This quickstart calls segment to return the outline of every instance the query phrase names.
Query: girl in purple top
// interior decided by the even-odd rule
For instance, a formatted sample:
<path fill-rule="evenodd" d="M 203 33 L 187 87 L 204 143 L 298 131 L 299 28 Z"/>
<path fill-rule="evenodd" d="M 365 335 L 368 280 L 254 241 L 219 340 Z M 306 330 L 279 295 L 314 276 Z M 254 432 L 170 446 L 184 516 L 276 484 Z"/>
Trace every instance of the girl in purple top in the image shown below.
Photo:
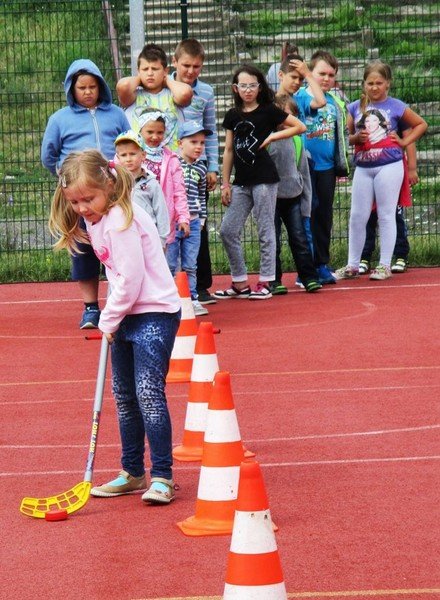
<path fill-rule="evenodd" d="M 159 504 L 169 503 L 173 498 L 171 424 L 165 394 L 165 382 L 172 350 L 180 319 L 180 299 L 166 261 L 157 229 L 147 212 L 131 202 L 132 175 L 122 167 L 109 162 L 101 153 L 95 150 L 70 153 L 63 163 L 52 204 L 49 224 L 51 232 L 58 238 L 55 248 L 76 252 L 79 243 L 91 244 L 96 255 L 105 266 L 111 292 L 99 321 L 99 327 L 111 345 L 113 394 L 115 398 L 122 446 L 122 470 L 116 478 L 106 484 L 92 488 L 91 495 L 102 497 L 112 497 L 146 489 L 144 461 L 145 435 L 149 441 L 151 466 L 151 485 L 142 497 L 143 501 Z M 86 233 L 79 225 L 80 216 L 84 218 L 87 229 Z"/>
<path fill-rule="evenodd" d="M 369 277 L 374 280 L 383 280 L 391 277 L 390 265 L 396 239 L 396 222 L 395 215 L 405 172 L 404 149 L 423 135 L 427 128 L 427 123 L 402 101 L 388 96 L 392 78 L 390 66 L 378 60 L 370 63 L 364 71 L 363 84 L 363 92 L 361 99 L 349 104 L 348 113 L 349 143 L 355 146 L 354 160 L 356 167 L 353 179 L 349 232 L 349 248 L 348 265 L 335 272 L 336 279 L 351 279 L 359 276 L 359 265 L 366 235 L 366 226 L 374 202 L 376 203 L 381 243 L 379 264 Z M 397 132 L 410 129 L 410 133 L 401 138 Z"/>

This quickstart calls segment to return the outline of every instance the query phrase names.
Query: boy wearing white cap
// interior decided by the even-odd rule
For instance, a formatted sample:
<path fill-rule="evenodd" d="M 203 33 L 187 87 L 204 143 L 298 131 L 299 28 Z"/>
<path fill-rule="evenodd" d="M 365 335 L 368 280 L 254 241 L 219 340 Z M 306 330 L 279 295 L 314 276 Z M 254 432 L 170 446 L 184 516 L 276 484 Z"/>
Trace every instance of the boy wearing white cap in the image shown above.
<path fill-rule="evenodd" d="M 145 147 L 142 138 L 131 129 L 118 135 L 114 142 L 116 150 L 117 161 L 132 174 L 135 181 L 132 193 L 132 201 L 140 206 L 149 214 L 156 226 L 161 240 L 162 246 L 165 250 L 166 245 L 166 241 L 170 231 L 170 222 L 166 202 L 160 185 L 153 174 L 143 167 L 143 162 L 145 158 Z"/>
<path fill-rule="evenodd" d="M 197 289 L 197 258 L 200 246 L 201 229 L 206 218 L 206 202 L 207 168 L 205 159 L 204 161 L 205 137 L 212 134 L 211 130 L 206 129 L 201 121 L 192 120 L 182 123 L 178 133 L 179 141 L 179 158 L 183 173 L 190 217 L 190 234 L 186 237 L 178 230 L 175 239 L 167 248 L 167 259 L 171 271 L 174 276 L 180 259 L 181 270 L 187 273 L 189 286 L 195 314 L 196 316 L 208 314 L 208 310 L 199 303 Z"/>

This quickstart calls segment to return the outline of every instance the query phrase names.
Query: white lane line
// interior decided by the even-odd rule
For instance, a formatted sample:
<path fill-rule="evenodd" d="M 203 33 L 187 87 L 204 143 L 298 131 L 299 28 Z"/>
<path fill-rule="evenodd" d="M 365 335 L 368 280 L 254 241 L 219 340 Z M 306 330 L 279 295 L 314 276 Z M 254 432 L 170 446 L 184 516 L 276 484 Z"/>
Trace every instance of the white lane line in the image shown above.
<path fill-rule="evenodd" d="M 383 463 L 412 462 L 435 461 L 440 459 L 440 455 L 434 455 L 432 456 L 384 457 L 372 458 L 346 459 L 324 460 L 288 462 L 268 463 L 260 463 L 260 467 L 269 468 L 297 467 L 310 466 L 356 465 L 360 464 Z M 53 471 L 40 471 L 0 472 L 0 477 L 21 477 L 44 476 L 52 475 L 81 474 L 80 470 L 55 470 Z M 179 465 L 173 467 L 173 470 L 178 472 L 183 471 L 196 471 L 200 470 L 200 465 Z M 105 469 L 95 469 L 94 474 L 103 474 L 114 473 L 115 467 Z"/>
<path fill-rule="evenodd" d="M 413 372 L 434 371 L 440 369 L 440 365 L 428 365 L 410 366 L 405 365 L 401 366 L 356 368 L 336 369 L 306 370 L 296 371 L 281 371 L 237 372 L 233 372 L 232 377 L 238 377 L 275 376 L 279 377 L 286 376 L 303 376 L 324 374 L 325 375 L 363 373 L 404 371 Z M 75 380 L 51 380 L 23 382 L 4 382 L 0 383 L 0 388 L 5 387 L 43 385 L 67 385 L 85 383 L 92 383 L 97 380 L 91 379 L 77 379 Z M 361 389 L 381 389 L 383 388 L 351 388 L 344 388 L 348 390 Z M 408 386 L 400 386 L 397 388 L 390 387 L 382 389 L 397 389 L 405 388 Z M 319 388 L 312 391 L 322 391 Z M 330 388 L 330 390 L 337 390 L 337 388 Z M 298 391 L 295 388 L 292 392 Z"/>
<path fill-rule="evenodd" d="M 326 286 L 326 291 L 330 291 L 334 292 L 339 291 L 349 291 L 366 290 L 373 291 L 379 289 L 395 290 L 406 289 L 422 289 L 439 287 L 440 283 L 417 283 L 409 284 L 399 283 L 395 284 L 388 281 L 384 284 L 357 285 L 349 286 L 339 283 L 336 285 L 330 286 Z M 58 298 L 54 298 L 50 299 L 16 300 L 0 300 L 0 305 L 13 305 L 46 304 L 63 303 L 82 302 L 81 298 L 66 298 L 62 299 Z M 299 290 L 290 290 L 290 293 L 301 293 Z M 104 302 L 106 300 L 105 296 L 99 299 Z"/>
<path fill-rule="evenodd" d="M 300 389 L 296 387 L 292 389 L 275 391 L 273 395 L 292 395 L 324 393 L 356 392 L 375 391 L 393 391 L 415 389 L 431 389 L 440 387 L 440 382 L 436 384 L 420 385 L 377 386 L 365 386 L 338 388 L 314 388 Z M 19 401 L 12 399 L 8 401 L 0 401 L 0 406 L 10 406 L 15 408 L 18 405 L 23 405 L 50 404 L 88 402 L 93 402 L 93 397 L 88 398 L 54 399 L 46 399 L 40 400 L 32 399 Z M 235 391 L 234 396 L 262 395 L 267 396 L 267 391 L 251 390 L 253 391 Z M 168 400 L 188 398 L 188 394 L 181 394 L 167 393 Z M 103 398 L 105 400 L 112 400 L 111 396 Z"/>
<path fill-rule="evenodd" d="M 440 424 L 434 424 L 414 427 L 374 430 L 359 432 L 346 432 L 342 433 L 307 435 L 286 437 L 270 438 L 248 439 L 242 441 L 246 444 L 251 443 L 267 443 L 290 442 L 313 440 L 345 438 L 356 437 L 384 435 L 425 431 L 436 430 L 440 429 Z M 1 444 L 0 450 L 42 449 L 42 450 L 51 449 L 63 449 L 67 450 L 79 448 L 85 448 L 85 444 Z M 106 444 L 100 443 L 99 448 L 117 448 L 121 446 L 118 442 L 114 444 L 110 443 Z"/>

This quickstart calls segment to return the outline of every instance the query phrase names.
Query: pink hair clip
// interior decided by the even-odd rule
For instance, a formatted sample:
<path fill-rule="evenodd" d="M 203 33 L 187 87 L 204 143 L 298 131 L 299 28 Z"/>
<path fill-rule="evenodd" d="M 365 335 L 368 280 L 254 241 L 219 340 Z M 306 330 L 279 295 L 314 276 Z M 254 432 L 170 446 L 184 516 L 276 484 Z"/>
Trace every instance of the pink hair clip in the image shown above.
<path fill-rule="evenodd" d="M 117 176 L 117 172 L 115 167 L 115 163 L 113 160 L 109 160 L 111 161 L 108 161 L 108 167 L 110 172 L 116 180 Z"/>

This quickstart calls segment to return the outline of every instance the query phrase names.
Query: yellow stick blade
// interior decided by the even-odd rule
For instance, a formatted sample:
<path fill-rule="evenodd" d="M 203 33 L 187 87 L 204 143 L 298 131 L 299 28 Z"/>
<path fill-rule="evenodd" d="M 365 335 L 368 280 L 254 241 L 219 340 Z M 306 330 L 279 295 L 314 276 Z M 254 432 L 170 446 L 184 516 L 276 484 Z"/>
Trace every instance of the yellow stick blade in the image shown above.
<path fill-rule="evenodd" d="M 83 481 L 67 491 L 51 497 L 45 498 L 35 498 L 27 497 L 22 500 L 20 510 L 25 515 L 36 518 L 45 518 L 45 514 L 53 510 L 66 510 L 68 514 L 72 513 L 80 509 L 87 503 L 90 494 L 91 482 Z"/>

